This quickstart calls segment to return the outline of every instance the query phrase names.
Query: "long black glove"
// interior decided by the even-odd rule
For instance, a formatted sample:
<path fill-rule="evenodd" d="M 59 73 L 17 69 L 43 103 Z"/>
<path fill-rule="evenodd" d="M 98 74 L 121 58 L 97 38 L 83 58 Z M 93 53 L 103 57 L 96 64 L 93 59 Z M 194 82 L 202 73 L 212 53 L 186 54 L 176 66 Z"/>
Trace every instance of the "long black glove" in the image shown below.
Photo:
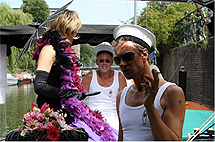
<path fill-rule="evenodd" d="M 36 76 L 34 82 L 34 89 L 36 94 L 39 95 L 47 97 L 56 98 L 66 98 L 77 97 L 77 99 L 82 100 L 86 98 L 86 95 L 82 92 L 77 92 L 69 90 L 64 90 L 56 87 L 50 86 L 52 85 L 47 84 L 47 81 L 49 74 L 48 72 L 40 70 L 37 70 L 36 72 Z"/>

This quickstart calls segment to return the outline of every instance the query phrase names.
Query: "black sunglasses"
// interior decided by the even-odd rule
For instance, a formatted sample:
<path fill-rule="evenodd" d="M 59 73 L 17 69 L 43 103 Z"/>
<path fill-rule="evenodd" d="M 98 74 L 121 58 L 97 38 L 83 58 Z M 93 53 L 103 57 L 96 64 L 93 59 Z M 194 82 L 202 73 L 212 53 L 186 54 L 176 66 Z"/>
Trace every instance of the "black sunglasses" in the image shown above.
<path fill-rule="evenodd" d="M 114 60 L 117 65 L 119 65 L 121 63 L 121 59 L 126 62 L 128 62 L 134 60 L 134 54 L 136 54 L 132 52 L 128 52 L 124 54 L 123 55 L 114 57 Z"/>
<path fill-rule="evenodd" d="M 110 60 L 109 59 L 105 59 L 104 61 L 104 59 L 100 59 L 99 61 L 100 63 L 107 62 L 105 63 L 110 63 Z"/>

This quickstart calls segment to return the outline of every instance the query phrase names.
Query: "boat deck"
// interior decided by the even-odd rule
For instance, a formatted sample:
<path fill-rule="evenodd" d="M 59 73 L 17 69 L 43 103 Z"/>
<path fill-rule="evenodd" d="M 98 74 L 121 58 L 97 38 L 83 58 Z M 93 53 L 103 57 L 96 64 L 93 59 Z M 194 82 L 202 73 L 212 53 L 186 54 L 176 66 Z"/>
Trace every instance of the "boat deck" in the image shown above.
<path fill-rule="evenodd" d="M 196 110 L 207 110 L 214 111 L 214 108 L 209 107 L 202 104 L 196 103 L 197 102 L 186 101 L 186 107 L 187 109 Z"/>

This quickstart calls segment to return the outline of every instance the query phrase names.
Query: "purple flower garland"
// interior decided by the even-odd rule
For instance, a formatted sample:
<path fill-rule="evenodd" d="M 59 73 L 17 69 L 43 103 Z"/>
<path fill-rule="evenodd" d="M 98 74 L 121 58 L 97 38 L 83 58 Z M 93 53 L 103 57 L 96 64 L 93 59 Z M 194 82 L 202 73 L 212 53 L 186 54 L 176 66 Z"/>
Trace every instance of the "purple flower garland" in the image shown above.
<path fill-rule="evenodd" d="M 99 136 L 102 141 L 116 141 L 116 139 L 113 134 L 112 129 L 106 121 L 98 114 L 94 111 L 91 110 L 84 102 L 77 99 L 78 98 L 73 97 L 73 98 L 66 99 L 62 99 L 61 103 L 64 108 L 72 115 L 77 119 L 79 119 L 83 121 Z M 81 68 L 77 66 L 76 62 L 77 58 L 74 54 L 72 49 L 68 44 L 68 47 L 62 49 L 67 57 L 71 60 L 72 64 L 72 70 L 66 68 L 62 66 L 60 66 L 63 71 L 61 75 L 61 79 L 63 80 L 61 89 L 70 89 L 72 90 L 81 92 L 86 93 L 86 92 L 81 84 L 81 79 L 77 72 L 77 71 Z M 38 59 L 38 56 L 41 50 L 45 45 L 49 45 L 50 43 L 46 40 L 42 43 L 40 39 L 38 44 L 37 42 L 38 47 L 33 55 L 33 59 Z M 64 40 L 59 41 L 65 43 L 69 44 Z"/>

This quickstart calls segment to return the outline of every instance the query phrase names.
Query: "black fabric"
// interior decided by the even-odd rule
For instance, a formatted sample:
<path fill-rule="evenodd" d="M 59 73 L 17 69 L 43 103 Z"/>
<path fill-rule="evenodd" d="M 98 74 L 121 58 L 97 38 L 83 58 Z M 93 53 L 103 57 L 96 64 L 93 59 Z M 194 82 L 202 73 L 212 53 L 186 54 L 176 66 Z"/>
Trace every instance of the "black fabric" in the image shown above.
<path fill-rule="evenodd" d="M 6 135 L 5 141 L 18 141 L 22 140 L 22 137 L 18 130 L 15 129 L 11 131 Z"/>
<path fill-rule="evenodd" d="M 41 107 L 45 102 L 49 104 L 51 108 L 54 108 L 54 110 L 59 110 L 61 107 L 61 103 L 60 105 L 61 98 L 67 98 L 76 97 L 81 100 L 85 98 L 86 97 L 84 93 L 80 92 L 76 92 L 69 90 L 63 90 L 59 88 L 52 86 L 46 82 L 49 76 L 49 73 L 45 71 L 39 71 L 41 70 L 37 71 L 36 72 L 36 76 L 34 82 L 34 88 L 35 92 L 38 96 L 37 101 L 38 106 Z"/>
<path fill-rule="evenodd" d="M 61 109 L 61 100 L 58 95 L 57 98 L 55 98 L 48 96 L 38 95 L 37 99 L 37 103 L 40 109 L 44 103 L 50 104 L 50 106 L 52 109 L 53 107 L 55 111 Z M 56 65 L 52 67 L 50 72 L 48 76 L 47 83 L 48 84 L 51 86 L 58 88 L 62 87 L 61 86 L 62 80 L 60 79 L 60 75 L 61 69 L 59 65 Z M 36 77 L 34 80 L 34 87 L 35 85 L 35 81 Z M 49 73 L 44 73 L 47 74 Z"/>
<path fill-rule="evenodd" d="M 75 130 L 73 131 L 66 130 L 61 133 L 60 137 L 60 141 L 70 141 L 68 140 L 73 141 L 88 141 L 89 137 L 88 133 L 82 128 L 75 128 Z"/>
<path fill-rule="evenodd" d="M 60 79 L 61 76 L 60 75 L 62 71 L 62 68 L 61 70 L 60 65 L 56 65 L 52 66 L 52 67 L 49 74 L 47 82 L 48 84 L 54 87 L 60 88 L 61 86 L 61 84 L 63 80 Z"/>
<path fill-rule="evenodd" d="M 83 128 L 79 128 L 75 127 L 74 130 L 65 130 L 61 132 L 59 141 L 88 141 L 89 136 L 88 134 Z M 36 141 L 36 138 L 32 135 L 24 136 L 26 137 L 21 136 L 20 132 L 16 129 L 15 129 L 11 131 L 6 135 L 5 141 Z M 45 139 L 40 139 L 46 141 L 48 140 Z"/>

